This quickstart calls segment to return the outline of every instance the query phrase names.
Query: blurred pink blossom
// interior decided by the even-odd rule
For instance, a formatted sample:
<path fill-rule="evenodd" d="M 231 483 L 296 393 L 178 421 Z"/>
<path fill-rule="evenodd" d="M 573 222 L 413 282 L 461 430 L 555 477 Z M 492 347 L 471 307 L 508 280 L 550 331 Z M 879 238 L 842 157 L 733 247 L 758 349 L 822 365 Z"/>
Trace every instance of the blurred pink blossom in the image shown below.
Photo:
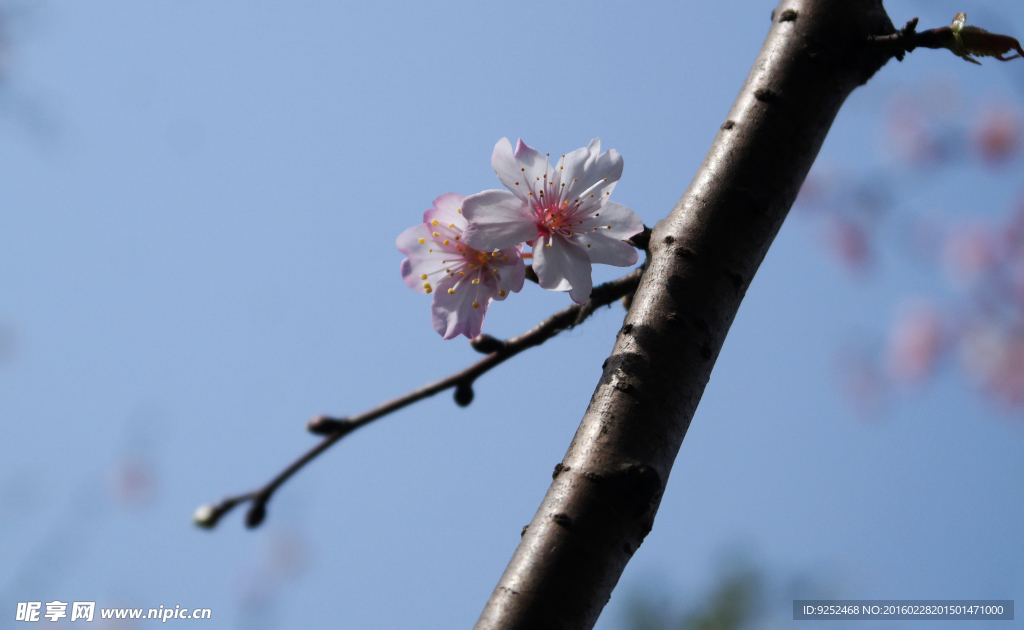
<path fill-rule="evenodd" d="M 997 249 L 989 232 L 985 228 L 978 226 L 972 226 L 957 230 L 953 230 L 946 242 L 944 250 L 944 256 L 947 268 L 954 282 L 970 285 L 979 282 L 985 275 L 993 269 L 999 258 Z"/>
<path fill-rule="evenodd" d="M 898 314 L 890 331 L 887 350 L 887 372 L 894 381 L 908 383 L 921 381 L 932 373 L 945 345 L 945 334 L 941 316 L 937 309 L 921 301 L 904 306 Z"/>
<path fill-rule="evenodd" d="M 1015 112 L 1005 107 L 996 107 L 988 110 L 983 114 L 979 123 L 974 131 L 972 139 L 975 149 L 984 162 L 992 166 L 1003 164 L 1013 159 L 1019 151 L 1021 144 L 1021 120 Z"/>
<path fill-rule="evenodd" d="M 142 507 L 152 502 L 156 496 L 158 488 L 156 471 L 153 466 L 145 457 L 133 455 L 124 458 L 117 464 L 112 473 L 111 482 L 115 498 L 120 503 L 128 507 Z"/>
<path fill-rule="evenodd" d="M 971 329 L 965 336 L 962 348 L 962 358 L 965 369 L 973 376 L 984 390 L 998 399 L 1006 406 L 1015 407 L 1024 404 L 1024 336 L 1019 329 L 1011 330 L 994 323 L 988 323 Z"/>
<path fill-rule="evenodd" d="M 866 270 L 872 263 L 872 248 L 867 231 L 858 223 L 844 217 L 835 217 L 829 224 L 827 229 L 826 240 L 829 250 L 843 263 L 851 270 L 861 272 Z"/>

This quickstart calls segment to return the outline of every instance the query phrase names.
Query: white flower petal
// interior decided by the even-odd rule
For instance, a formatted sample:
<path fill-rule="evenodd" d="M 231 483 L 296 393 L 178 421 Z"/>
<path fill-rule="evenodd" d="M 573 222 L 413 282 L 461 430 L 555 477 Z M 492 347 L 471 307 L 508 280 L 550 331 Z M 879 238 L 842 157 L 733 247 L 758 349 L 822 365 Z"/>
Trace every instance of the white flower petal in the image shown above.
<path fill-rule="evenodd" d="M 638 252 L 634 247 L 621 240 L 609 237 L 600 232 L 579 235 L 578 242 L 585 247 L 591 262 L 595 264 L 605 264 L 623 267 L 630 266 L 638 262 Z"/>
<path fill-rule="evenodd" d="M 622 156 L 613 150 L 600 155 L 600 139 L 593 139 L 588 147 L 579 149 L 568 154 L 559 163 L 562 181 L 567 184 L 562 190 L 562 200 L 570 200 L 570 206 L 577 197 L 587 205 L 591 205 L 590 199 L 599 200 L 606 198 L 621 177 L 624 162 Z"/>
<path fill-rule="evenodd" d="M 539 197 L 539 193 L 546 181 L 545 177 L 551 177 L 553 170 L 544 155 L 519 140 L 514 154 L 507 138 L 502 138 L 496 145 L 492 155 L 492 167 L 502 183 L 521 200 L 533 204 Z"/>
<path fill-rule="evenodd" d="M 492 251 L 506 248 L 535 239 L 539 234 L 536 215 L 532 207 L 526 204 L 510 192 L 499 190 L 488 190 L 468 197 L 462 201 L 463 214 L 469 222 L 462 236 L 467 245 L 481 251 Z"/>
<path fill-rule="evenodd" d="M 643 231 L 643 222 L 631 209 L 619 203 L 608 201 L 590 216 L 585 218 L 581 217 L 582 223 L 578 226 L 581 233 L 599 233 L 617 240 L 623 240 Z"/>
<path fill-rule="evenodd" d="M 587 301 L 592 289 L 591 262 L 585 248 L 558 235 L 545 235 L 537 240 L 533 249 L 533 267 L 538 277 L 540 286 L 548 290 L 563 291 L 568 290 L 573 301 L 581 304 Z"/>

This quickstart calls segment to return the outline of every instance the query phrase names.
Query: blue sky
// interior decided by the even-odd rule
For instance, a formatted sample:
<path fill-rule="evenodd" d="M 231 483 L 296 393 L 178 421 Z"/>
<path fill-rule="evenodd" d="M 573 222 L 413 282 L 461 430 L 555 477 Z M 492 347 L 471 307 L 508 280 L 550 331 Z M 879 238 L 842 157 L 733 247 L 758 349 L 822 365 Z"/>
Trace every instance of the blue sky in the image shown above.
<path fill-rule="evenodd" d="M 213 533 L 194 529 L 188 521 L 196 506 L 261 484 L 314 442 L 302 426 L 314 414 L 354 414 L 477 359 L 465 341 L 444 342 L 429 326 L 429 300 L 401 283 L 394 240 L 441 194 L 499 187 L 488 160 L 499 137 L 521 138 L 542 151 L 566 153 L 598 137 L 625 157 L 625 173 L 613 196 L 653 225 L 671 209 L 693 176 L 761 46 L 774 5 L 767 2 L 483 4 L 179 2 L 6 3 L 9 55 L 0 97 L 0 362 L 0 629 L 11 623 L 15 601 L 95 600 L 100 607 L 211 607 L 216 628 L 452 628 L 472 625 L 550 482 L 595 386 L 623 314 L 617 306 L 479 380 L 474 405 L 461 410 L 446 393 L 359 430 L 300 474 L 273 500 L 265 527 L 247 532 L 233 513 Z M 778 574 L 811 573 L 835 595 L 854 598 L 1018 598 L 1024 595 L 1024 427 L 948 368 L 868 421 L 854 413 L 833 379 L 834 350 L 854 331 L 883 331 L 906 295 L 942 290 L 933 276 L 889 259 L 868 279 L 850 276 L 820 246 L 814 217 L 793 212 L 747 294 L 682 449 L 654 529 L 628 568 L 598 628 L 619 628 L 629 593 L 657 588 L 680 600 L 697 597 L 713 579 L 723 550 L 741 548 Z M 815 168 L 844 173 L 897 172 L 897 198 L 946 219 L 998 216 L 1022 190 L 1020 160 L 997 172 L 957 164 L 938 174 L 897 170 L 887 152 L 881 120 L 891 94 L 943 81 L 961 95 L 964 121 L 978 102 L 1022 103 L 1024 61 L 971 66 L 943 51 L 916 51 L 856 92 L 841 114 Z M 1024 36 L 1024 9 L 1015 2 L 887 2 L 897 23 L 919 14 L 923 26 L 945 25 L 958 10 L 989 29 Z M 530 287 L 489 311 L 484 330 L 499 337 L 519 333 L 570 302 L 567 296 Z M 615 278 L 622 270 L 601 267 L 594 280 Z"/>

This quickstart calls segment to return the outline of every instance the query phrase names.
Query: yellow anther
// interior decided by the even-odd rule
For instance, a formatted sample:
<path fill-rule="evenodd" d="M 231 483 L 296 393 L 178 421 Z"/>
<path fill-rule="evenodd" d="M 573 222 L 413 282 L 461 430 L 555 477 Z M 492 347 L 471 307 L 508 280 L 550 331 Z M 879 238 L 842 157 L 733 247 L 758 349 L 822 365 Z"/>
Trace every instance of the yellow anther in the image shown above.
<path fill-rule="evenodd" d="M 603 178 L 605 179 L 603 181 L 607 182 L 608 181 L 607 178 Z"/>
<path fill-rule="evenodd" d="M 528 196 L 532 196 L 532 194 L 534 193 L 530 192 L 529 191 Z"/>
<path fill-rule="evenodd" d="M 421 280 L 426 280 L 428 276 L 425 274 L 421 274 Z"/>
<path fill-rule="evenodd" d="M 421 239 L 418 239 L 419 244 L 425 244 L 425 239 L 423 238 L 419 238 Z"/>
<path fill-rule="evenodd" d="M 507 295 L 505 291 L 500 289 L 498 293 L 500 297 L 504 297 Z"/>
<path fill-rule="evenodd" d="M 550 248 L 552 246 L 550 242 L 546 244 L 545 247 Z"/>
<path fill-rule="evenodd" d="M 448 292 L 450 295 L 455 293 L 455 291 L 454 287 L 448 289 Z"/>
<path fill-rule="evenodd" d="M 518 180 L 516 183 L 515 181 L 515 185 L 519 185 L 519 184 Z"/>
<path fill-rule="evenodd" d="M 457 235 L 456 238 L 456 240 L 460 240 L 461 237 Z"/>
<path fill-rule="evenodd" d="M 606 195 L 610 195 L 610 191 L 608 191 L 607 190 Z"/>
<path fill-rule="evenodd" d="M 574 177 L 573 182 L 576 182 L 577 180 L 577 178 L 575 178 Z"/>
<path fill-rule="evenodd" d="M 431 284 L 428 282 L 427 282 L 423 284 L 423 288 L 428 290 L 431 289 Z"/>
<path fill-rule="evenodd" d="M 594 196 L 595 195 L 591 194 L 590 197 L 593 198 Z M 437 235 L 435 232 L 435 236 Z"/>
<path fill-rule="evenodd" d="M 475 284 L 474 285 L 479 283 L 479 278 L 476 278 L 471 281 L 471 284 Z"/>
<path fill-rule="evenodd" d="M 438 232 L 434 232 L 431 234 L 435 237 L 439 237 L 440 236 Z"/>
<path fill-rule="evenodd" d="M 509 258 L 506 254 L 503 258 L 503 260 L 507 262 L 509 259 Z"/>
<path fill-rule="evenodd" d="M 432 220 L 431 224 L 434 226 L 437 226 L 439 224 L 437 220 L 435 219 L 436 220 Z"/>
<path fill-rule="evenodd" d="M 460 214 L 462 214 L 461 208 L 459 208 L 458 207 L 457 212 Z"/>
<path fill-rule="evenodd" d="M 465 273 L 461 271 L 459 273 L 460 276 L 465 276 Z"/>
<path fill-rule="evenodd" d="M 454 228 L 455 226 L 455 224 L 453 223 L 449 225 L 449 228 Z"/>
<path fill-rule="evenodd" d="M 525 172 L 525 168 L 521 168 L 521 171 L 524 172 Z"/>
<path fill-rule="evenodd" d="M 450 241 L 446 239 L 443 241 L 443 245 L 448 246 L 450 243 Z"/>
<path fill-rule="evenodd" d="M 433 251 L 432 247 L 431 249 L 428 249 L 428 252 L 432 253 Z"/>
<path fill-rule="evenodd" d="M 425 289 L 425 293 L 428 294 L 432 293 L 433 289 L 429 287 L 426 287 Z"/>
<path fill-rule="evenodd" d="M 472 304 L 473 308 L 479 308 L 479 306 L 480 306 L 478 302 L 474 301 Z"/>

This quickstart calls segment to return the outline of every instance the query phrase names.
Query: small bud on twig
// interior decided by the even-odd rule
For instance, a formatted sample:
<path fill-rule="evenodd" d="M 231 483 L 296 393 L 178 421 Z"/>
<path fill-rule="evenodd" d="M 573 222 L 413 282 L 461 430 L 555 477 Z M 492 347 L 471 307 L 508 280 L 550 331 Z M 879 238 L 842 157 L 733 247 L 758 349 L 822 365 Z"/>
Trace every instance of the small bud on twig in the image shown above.
<path fill-rule="evenodd" d="M 307 422 L 306 429 L 311 433 L 318 435 L 327 435 L 344 431 L 351 428 L 348 419 L 336 419 L 326 416 L 316 416 Z"/>
<path fill-rule="evenodd" d="M 194 525 L 206 529 L 211 529 L 215 527 L 222 513 L 218 511 L 216 506 L 208 504 L 199 507 L 194 513 L 192 519 Z"/>
<path fill-rule="evenodd" d="M 643 231 L 627 239 L 626 242 L 638 249 L 648 251 L 652 229 L 645 225 Z"/>
<path fill-rule="evenodd" d="M 471 383 L 466 382 L 457 384 L 454 394 L 454 399 L 457 405 L 464 407 L 468 406 L 472 401 L 474 397 L 474 392 Z"/>
<path fill-rule="evenodd" d="M 525 279 L 535 283 L 539 283 L 539 278 L 534 270 L 532 265 L 526 265 L 525 270 Z"/>
<path fill-rule="evenodd" d="M 471 340 L 471 347 L 478 352 L 485 354 L 490 354 L 502 350 L 505 346 L 504 342 L 490 335 L 485 334 L 481 334 Z"/>
<path fill-rule="evenodd" d="M 245 520 L 247 528 L 253 528 L 257 527 L 262 523 L 266 516 L 266 509 L 265 502 L 257 498 L 247 512 Z"/>

